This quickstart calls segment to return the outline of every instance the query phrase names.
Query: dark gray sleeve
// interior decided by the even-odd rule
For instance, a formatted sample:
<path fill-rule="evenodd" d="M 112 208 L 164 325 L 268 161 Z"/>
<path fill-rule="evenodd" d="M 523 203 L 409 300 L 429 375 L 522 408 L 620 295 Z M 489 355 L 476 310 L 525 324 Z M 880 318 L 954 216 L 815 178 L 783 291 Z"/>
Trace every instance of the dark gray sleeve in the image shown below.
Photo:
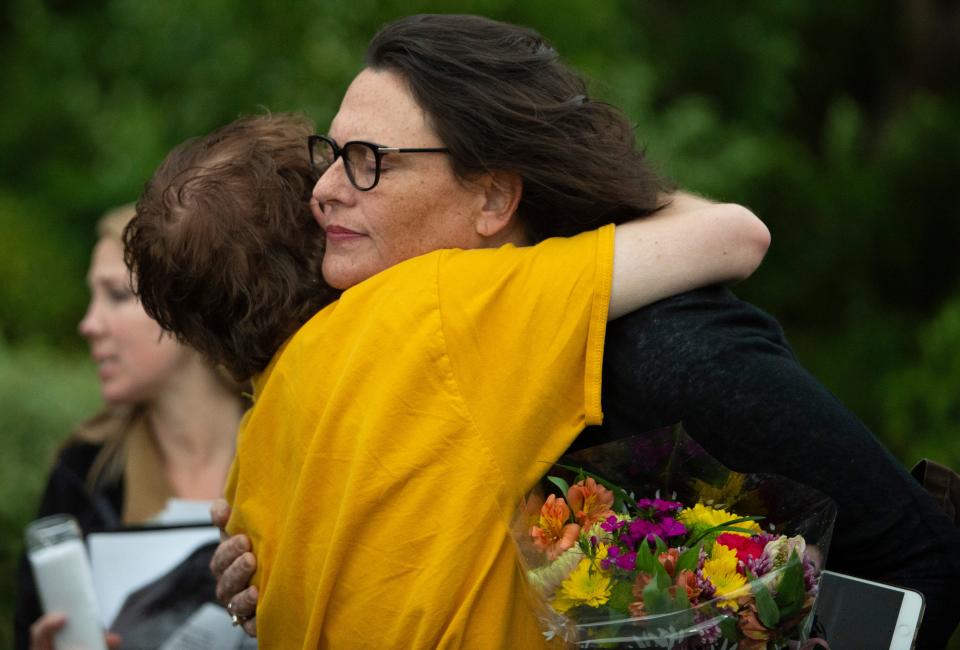
<path fill-rule="evenodd" d="M 711 454 L 732 469 L 743 472 L 774 472 L 813 486 L 834 499 L 839 511 L 827 562 L 830 569 L 917 590 L 925 595 L 927 609 L 918 647 L 942 647 L 960 618 L 960 530 L 864 425 L 796 361 L 776 321 L 724 289 L 715 287 L 675 296 L 610 323 L 606 341 L 603 382 L 604 426 L 586 430 L 577 445 L 585 446 L 682 421 L 688 433 Z"/>

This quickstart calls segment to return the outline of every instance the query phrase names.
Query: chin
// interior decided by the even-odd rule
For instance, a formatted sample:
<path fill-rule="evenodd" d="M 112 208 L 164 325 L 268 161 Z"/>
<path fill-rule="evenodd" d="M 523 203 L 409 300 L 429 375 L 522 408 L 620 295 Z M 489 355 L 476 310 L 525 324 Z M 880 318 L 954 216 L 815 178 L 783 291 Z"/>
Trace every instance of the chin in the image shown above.
<path fill-rule="evenodd" d="M 101 387 L 101 398 L 107 406 L 116 407 L 131 405 L 142 400 L 142 396 L 135 394 L 135 392 L 126 387 L 105 385 Z"/>
<path fill-rule="evenodd" d="M 323 270 L 323 279 L 327 284 L 335 289 L 341 290 L 345 290 L 363 281 L 376 274 L 379 271 L 367 272 L 354 266 L 328 268 L 324 265 Z"/>

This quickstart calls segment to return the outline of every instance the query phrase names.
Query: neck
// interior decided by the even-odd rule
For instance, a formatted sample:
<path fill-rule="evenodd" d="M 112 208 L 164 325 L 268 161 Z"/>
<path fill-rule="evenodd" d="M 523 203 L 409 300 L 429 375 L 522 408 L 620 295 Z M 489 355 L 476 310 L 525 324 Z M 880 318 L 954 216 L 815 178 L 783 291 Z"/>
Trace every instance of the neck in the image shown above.
<path fill-rule="evenodd" d="M 198 359 L 180 372 L 165 391 L 147 407 L 146 417 L 164 465 L 166 475 L 175 494 L 179 497 L 193 499 L 212 499 L 220 496 L 235 449 L 236 432 L 242 412 L 242 404 L 238 397 L 227 389 L 207 366 Z"/>

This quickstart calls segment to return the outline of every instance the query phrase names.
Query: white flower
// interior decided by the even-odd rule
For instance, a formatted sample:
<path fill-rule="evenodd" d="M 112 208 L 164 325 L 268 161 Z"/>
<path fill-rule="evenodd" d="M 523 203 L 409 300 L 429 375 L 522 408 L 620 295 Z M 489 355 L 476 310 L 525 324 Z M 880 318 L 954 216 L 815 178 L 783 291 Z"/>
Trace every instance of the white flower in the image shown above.
<path fill-rule="evenodd" d="M 804 538 L 800 536 L 787 537 L 782 535 L 770 542 L 765 546 L 763 555 L 769 558 L 772 564 L 772 568 L 780 568 L 786 564 L 794 550 L 797 552 L 798 557 L 802 560 L 806 549 L 806 544 Z"/>

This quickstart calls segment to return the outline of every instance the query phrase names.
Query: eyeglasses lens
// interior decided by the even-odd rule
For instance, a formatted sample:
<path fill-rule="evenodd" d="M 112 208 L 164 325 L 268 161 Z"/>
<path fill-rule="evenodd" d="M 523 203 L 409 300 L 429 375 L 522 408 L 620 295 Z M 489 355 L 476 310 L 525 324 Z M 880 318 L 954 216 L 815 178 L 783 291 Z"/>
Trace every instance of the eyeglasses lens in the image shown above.
<path fill-rule="evenodd" d="M 336 156 L 333 148 L 329 143 L 324 140 L 318 138 L 311 140 L 311 162 L 319 170 L 324 170 L 334 162 Z"/>
<path fill-rule="evenodd" d="M 346 169 L 357 188 L 362 190 L 371 188 L 375 184 L 377 177 L 377 160 L 373 149 L 365 145 L 356 143 L 348 143 L 342 150 Z"/>

